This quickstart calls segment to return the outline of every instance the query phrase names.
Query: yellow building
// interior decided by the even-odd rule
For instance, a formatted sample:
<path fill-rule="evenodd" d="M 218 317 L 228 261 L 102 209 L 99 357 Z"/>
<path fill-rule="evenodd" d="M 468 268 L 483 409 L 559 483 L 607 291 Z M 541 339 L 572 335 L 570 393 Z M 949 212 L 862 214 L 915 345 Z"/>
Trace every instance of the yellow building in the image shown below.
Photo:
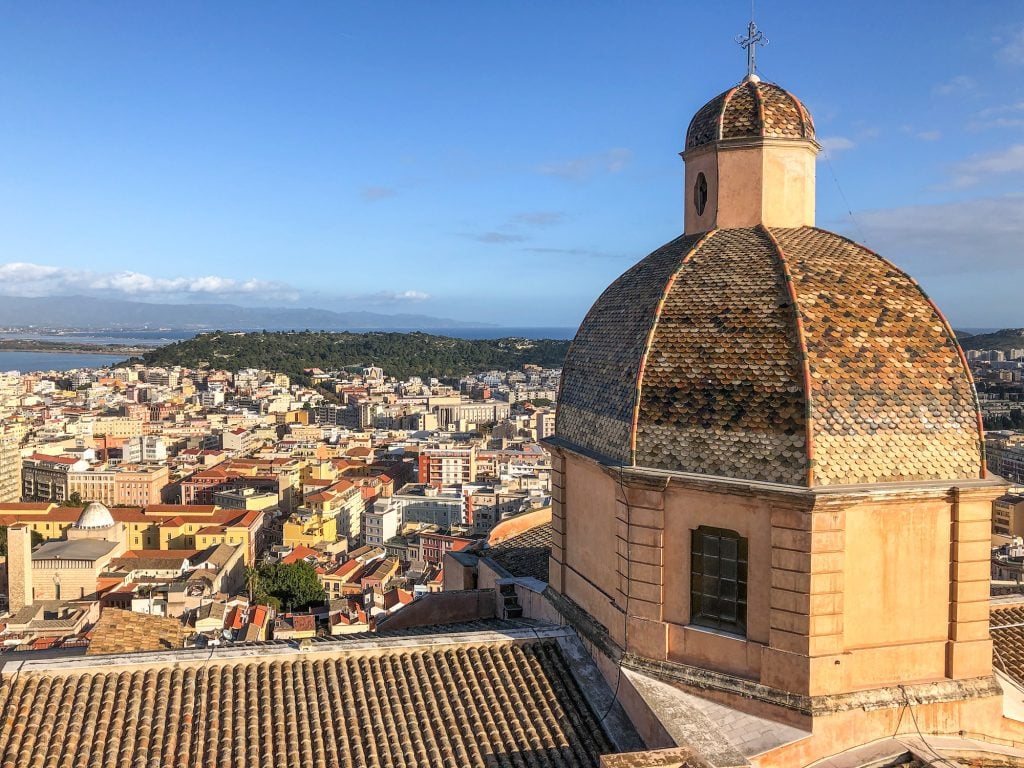
<path fill-rule="evenodd" d="M 1005 537 L 1024 537 L 1024 496 L 1016 494 L 1006 494 L 994 500 L 993 505 L 993 534 Z"/>
<path fill-rule="evenodd" d="M 347 480 L 340 480 L 323 490 L 312 493 L 306 497 L 304 505 L 285 522 L 283 530 L 283 543 L 287 546 L 314 546 L 318 544 L 333 544 L 343 538 L 351 545 L 359 539 L 364 501 L 359 487 Z"/>
<path fill-rule="evenodd" d="M 114 507 L 108 510 L 116 523 L 124 526 L 126 546 L 130 549 L 202 549 L 220 543 L 243 546 L 243 558 L 247 564 L 254 561 L 264 545 L 266 516 L 262 510 L 225 510 L 213 505 L 168 505 L 156 504 L 141 508 Z M 51 503 L 0 503 L 0 525 L 25 525 L 46 540 L 65 538 L 83 512 L 80 508 L 61 507 Z"/>

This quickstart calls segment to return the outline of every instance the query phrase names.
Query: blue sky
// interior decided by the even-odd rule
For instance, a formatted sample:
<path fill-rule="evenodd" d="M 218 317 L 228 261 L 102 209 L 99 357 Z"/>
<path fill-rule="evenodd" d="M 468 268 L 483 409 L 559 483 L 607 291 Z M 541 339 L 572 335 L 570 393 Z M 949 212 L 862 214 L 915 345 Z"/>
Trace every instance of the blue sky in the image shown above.
<path fill-rule="evenodd" d="M 168 2 L 0 3 L 0 293 L 23 295 L 93 294 L 145 300 L 228 302 L 418 313 L 508 325 L 575 325 L 604 287 L 639 258 L 680 233 L 682 224 L 682 142 L 689 119 L 702 104 L 743 77 L 746 59 L 732 38 L 745 28 L 750 6 L 742 0 L 701 3 L 645 0 L 532 2 L 376 1 L 356 3 Z M 854 219 L 825 161 L 818 163 L 818 225 L 852 235 L 914 274 L 958 326 L 1024 326 L 1024 4 L 1017 2 L 805 2 L 760 0 L 757 20 L 772 42 L 758 56 L 762 76 L 792 90 L 809 106 Z"/>

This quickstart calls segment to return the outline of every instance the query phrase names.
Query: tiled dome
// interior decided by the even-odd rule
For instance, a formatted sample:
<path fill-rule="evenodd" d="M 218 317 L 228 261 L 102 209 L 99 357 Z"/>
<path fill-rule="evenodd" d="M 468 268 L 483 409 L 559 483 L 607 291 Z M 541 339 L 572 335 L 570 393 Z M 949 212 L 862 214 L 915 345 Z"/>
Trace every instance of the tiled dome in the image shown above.
<path fill-rule="evenodd" d="M 876 254 L 838 235 L 812 227 L 781 229 L 757 226 L 680 237 L 654 252 L 621 276 L 599 298 L 581 325 L 564 363 L 555 438 L 604 462 L 804 486 L 913 480 L 947 480 L 983 477 L 980 413 L 966 361 L 945 319 L 912 279 Z"/>
<path fill-rule="evenodd" d="M 754 75 L 716 97 L 703 106 L 692 119 L 687 132 L 685 148 L 690 149 L 722 140 L 764 137 L 798 139 L 815 139 L 815 129 L 810 113 L 795 96 L 777 85 L 765 82 Z"/>

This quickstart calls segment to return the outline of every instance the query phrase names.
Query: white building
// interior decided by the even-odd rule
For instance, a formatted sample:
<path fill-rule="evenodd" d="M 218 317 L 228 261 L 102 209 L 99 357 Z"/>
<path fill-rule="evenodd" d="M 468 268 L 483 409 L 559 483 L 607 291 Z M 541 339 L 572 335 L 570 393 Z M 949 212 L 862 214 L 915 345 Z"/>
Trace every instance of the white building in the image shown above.
<path fill-rule="evenodd" d="M 145 435 L 140 437 L 128 439 L 122 444 L 122 462 L 126 464 L 157 463 L 164 463 L 168 457 L 166 445 L 162 437 L 157 435 Z"/>
<path fill-rule="evenodd" d="M 397 535 L 401 524 L 401 510 L 399 506 L 391 503 L 392 499 L 379 499 L 373 506 L 363 514 L 363 540 L 366 545 L 383 547 L 385 542 Z"/>

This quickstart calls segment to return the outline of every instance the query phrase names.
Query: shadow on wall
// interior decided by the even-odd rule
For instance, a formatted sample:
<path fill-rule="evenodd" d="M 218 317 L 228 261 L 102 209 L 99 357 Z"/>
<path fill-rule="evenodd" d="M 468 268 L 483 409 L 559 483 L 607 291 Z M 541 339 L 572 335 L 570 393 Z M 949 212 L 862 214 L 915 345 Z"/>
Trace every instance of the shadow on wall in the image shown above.
<path fill-rule="evenodd" d="M 446 624 L 461 623 L 496 617 L 496 592 L 492 590 L 465 590 L 440 592 L 423 595 L 393 614 L 378 620 L 377 630 L 392 630 Z"/>

